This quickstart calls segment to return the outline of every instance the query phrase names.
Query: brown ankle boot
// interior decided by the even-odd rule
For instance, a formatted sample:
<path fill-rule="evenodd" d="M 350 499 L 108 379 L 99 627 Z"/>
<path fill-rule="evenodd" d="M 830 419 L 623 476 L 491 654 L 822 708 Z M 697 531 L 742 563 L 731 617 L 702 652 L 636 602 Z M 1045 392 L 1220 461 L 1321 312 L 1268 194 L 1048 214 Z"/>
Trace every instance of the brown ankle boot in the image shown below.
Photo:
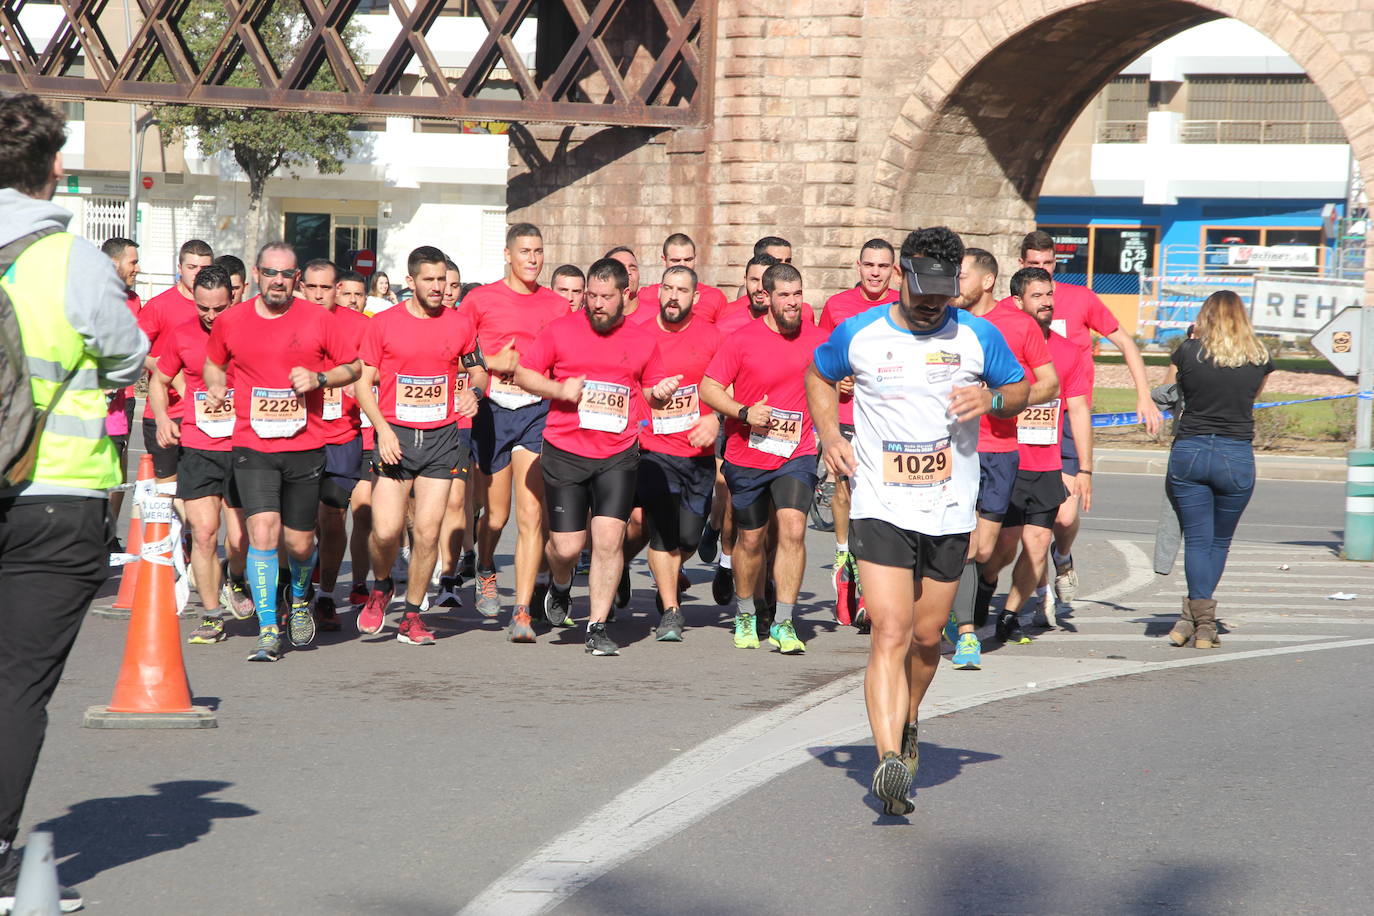
<path fill-rule="evenodd" d="M 1189 600 L 1185 596 L 1182 600 L 1181 616 L 1167 636 L 1168 641 L 1173 645 L 1179 647 L 1185 646 L 1193 637 L 1195 630 L 1195 622 Z"/>
<path fill-rule="evenodd" d="M 1194 599 L 1189 601 L 1195 625 L 1195 635 L 1194 644 L 1196 649 L 1210 649 L 1220 644 L 1217 634 L 1215 615 L 1216 601 L 1209 599 Z"/>

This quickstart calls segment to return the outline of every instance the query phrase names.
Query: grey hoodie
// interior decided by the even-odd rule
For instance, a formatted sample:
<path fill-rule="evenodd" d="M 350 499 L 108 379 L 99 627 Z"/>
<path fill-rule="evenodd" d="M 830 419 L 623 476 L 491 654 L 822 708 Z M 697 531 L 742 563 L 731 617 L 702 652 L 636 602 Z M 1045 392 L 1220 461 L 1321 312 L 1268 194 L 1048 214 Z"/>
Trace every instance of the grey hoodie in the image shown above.
<path fill-rule="evenodd" d="M 97 362 L 101 388 L 121 388 L 134 384 L 141 376 L 149 343 L 126 304 L 124 286 L 116 274 L 111 260 L 87 240 L 76 238 L 71 250 L 64 301 L 66 319 L 85 341 L 87 351 Z M 0 246 L 48 225 L 65 231 L 72 214 L 49 201 L 27 196 L 11 188 L 0 188 Z M 58 495 L 104 496 L 105 492 L 55 486 L 38 481 L 0 492 L 0 497 Z"/>

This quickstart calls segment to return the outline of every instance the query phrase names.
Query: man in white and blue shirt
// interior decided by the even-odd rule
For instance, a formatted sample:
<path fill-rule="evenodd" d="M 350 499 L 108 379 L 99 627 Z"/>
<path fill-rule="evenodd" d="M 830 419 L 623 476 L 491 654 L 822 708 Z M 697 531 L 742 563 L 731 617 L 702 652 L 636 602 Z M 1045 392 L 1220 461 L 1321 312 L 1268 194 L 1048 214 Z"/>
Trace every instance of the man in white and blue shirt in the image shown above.
<path fill-rule="evenodd" d="M 906 814 L 915 808 L 907 797 L 918 761 L 916 712 L 938 664 L 940 632 L 948 617 L 975 524 L 979 475 L 977 418 L 986 413 L 1012 418 L 1024 407 L 1029 388 L 1021 367 L 993 324 L 949 305 L 959 293 L 958 277 L 965 249 L 959 236 L 944 226 L 913 231 L 903 243 L 900 260 L 902 279 L 900 302 L 876 307 L 844 321 L 816 351 L 807 379 L 808 400 L 827 466 L 835 477 L 849 476 L 851 488 L 851 549 L 858 560 L 872 632 L 865 699 L 880 759 L 872 787 L 888 814 Z M 855 435 L 851 445 L 839 432 L 836 381 L 854 377 Z"/>

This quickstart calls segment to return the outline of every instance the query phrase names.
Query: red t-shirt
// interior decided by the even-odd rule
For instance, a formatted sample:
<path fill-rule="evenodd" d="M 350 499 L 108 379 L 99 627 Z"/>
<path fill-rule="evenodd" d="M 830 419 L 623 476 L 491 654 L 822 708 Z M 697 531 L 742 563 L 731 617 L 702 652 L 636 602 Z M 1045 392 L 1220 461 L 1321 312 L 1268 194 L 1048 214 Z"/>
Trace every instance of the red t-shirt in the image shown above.
<path fill-rule="evenodd" d="M 1027 382 L 1033 384 L 1035 379 L 1034 370 L 1052 361 L 1042 328 L 1037 321 L 1015 305 L 1014 300 L 1010 303 L 1002 302 L 983 317 L 997 327 L 1024 371 Z M 988 453 L 1004 453 L 1018 450 L 1017 418 L 999 418 L 986 413 L 980 420 L 978 451 Z"/>
<path fill-rule="evenodd" d="M 150 299 L 137 313 L 137 323 L 149 339 L 150 354 L 156 355 L 156 346 L 160 336 L 176 327 L 189 321 L 198 321 L 198 314 L 194 300 L 185 296 L 179 286 L 175 285 Z M 181 397 L 173 387 L 168 386 L 169 412 L 174 416 L 180 415 L 170 410 L 180 402 Z M 144 419 L 154 419 L 150 404 L 145 403 Z"/>
<path fill-rule="evenodd" d="M 683 328 L 666 331 L 658 321 L 644 327 L 655 338 L 666 375 L 682 375 L 673 400 L 665 409 L 648 409 L 647 422 L 642 426 L 639 437 L 641 448 L 650 451 L 686 457 L 713 455 L 715 441 L 702 448 L 692 446 L 688 440 L 690 429 L 712 410 L 699 398 L 699 386 L 707 366 L 720 346 L 720 334 L 713 325 L 693 315 Z"/>
<path fill-rule="evenodd" d="M 767 470 L 776 469 L 793 458 L 816 454 L 814 430 L 807 404 L 804 380 L 815 349 L 828 337 L 814 325 L 804 319 L 796 336 L 790 339 L 773 330 L 766 321 L 752 321 L 744 329 L 732 334 L 722 333 L 722 344 L 704 373 L 727 388 L 733 384 L 735 401 L 751 406 L 767 395 L 769 408 L 774 411 L 772 427 L 768 430 L 753 430 L 734 416 L 726 419 L 727 441 L 724 459 L 739 466 Z"/>
<path fill-rule="evenodd" d="M 503 279 L 475 289 L 463 299 L 463 311 L 468 313 L 475 325 L 483 354 L 495 354 L 513 340 L 516 351 L 522 354 L 531 346 L 536 336 L 550 323 L 569 314 L 570 310 L 567 300 L 545 287 L 540 287 L 530 294 L 521 294 L 511 289 Z M 492 374 L 487 397 L 503 408 L 514 408 L 536 403 L 540 400 L 526 394 L 509 382 Z"/>
<path fill-rule="evenodd" d="M 184 447 L 208 451 L 223 452 L 230 451 L 235 424 L 235 409 L 232 401 L 218 411 L 211 412 L 207 406 L 203 373 L 210 333 L 199 319 L 180 325 L 162 335 L 156 360 L 159 371 L 170 378 L 184 372 L 185 396 L 175 409 L 169 407 L 169 417 L 181 417 L 181 443 Z M 233 390 L 232 377 L 228 386 Z"/>
<path fill-rule="evenodd" d="M 360 350 L 363 362 L 377 370 L 379 394 L 378 404 L 388 423 L 412 429 L 434 429 L 453 423 L 456 375 L 461 369 L 461 358 L 477 348 L 477 334 L 468 310 L 443 309 L 435 316 L 417 317 L 410 312 L 410 302 L 375 315 L 370 321 Z"/>
<path fill-rule="evenodd" d="M 654 336 L 646 328 L 623 321 L 607 335 L 596 333 L 584 313 L 575 313 L 551 323 L 535 341 L 534 346 L 521 356 L 521 365 L 558 381 L 577 376 L 584 376 L 582 400 L 577 404 L 560 400 L 551 401 L 545 428 L 545 440 L 556 447 L 589 459 L 614 456 L 633 446 L 640 432 L 639 420 L 648 414 L 641 390 L 655 385 L 671 374 L 665 371 Z"/>
<path fill-rule="evenodd" d="M 1120 325 L 1116 318 L 1096 294 L 1084 286 L 1054 281 L 1054 319 L 1051 325 L 1052 331 L 1066 337 L 1088 356 L 1090 379 L 1095 375 L 1095 366 L 1090 358 L 1095 337 L 1109 335 L 1119 329 Z M 1014 301 L 1009 297 L 998 302 L 1016 307 Z"/>
<path fill-rule="evenodd" d="M 299 366 L 311 372 L 324 372 L 357 358 L 343 338 L 340 325 L 325 308 L 298 298 L 278 317 L 268 319 L 258 314 L 258 297 L 228 309 L 216 320 L 207 347 L 207 358 L 230 369 L 234 380 L 236 421 L 232 445 L 270 453 L 313 450 L 325 445 L 325 425 L 322 415 L 323 392 L 317 389 L 299 397 L 291 390 L 290 369 Z"/>
<path fill-rule="evenodd" d="M 755 316 L 750 306 L 750 297 L 746 295 L 728 303 L 717 317 L 715 324 L 723 339 L 732 335 L 766 313 L 767 309 Z"/>
<path fill-rule="evenodd" d="M 1050 356 L 1060 381 L 1060 395 L 1045 405 L 1030 405 L 1017 417 L 1018 433 L 1019 469 L 1029 471 L 1052 471 L 1062 469 L 1061 444 L 1065 420 L 1067 398 L 1092 395 L 1091 360 L 1075 345 L 1058 333 L 1051 333 L 1047 341 Z"/>
<path fill-rule="evenodd" d="M 866 298 L 861 287 L 857 286 L 831 296 L 823 306 L 818 325 L 827 336 L 844 321 L 873 307 L 895 301 L 901 297 L 898 290 L 888 290 L 886 296 L 875 301 Z M 841 394 L 839 400 L 839 423 L 849 425 L 854 423 L 852 394 Z"/>
<path fill-rule="evenodd" d="M 699 295 L 698 301 L 693 308 L 694 318 L 703 319 L 708 323 L 714 324 L 727 303 L 724 293 L 719 289 L 700 282 L 697 287 Z M 645 302 L 654 305 L 654 315 L 658 312 L 660 284 L 653 284 L 639 289 L 639 300 L 642 306 Z"/>
<path fill-rule="evenodd" d="M 359 434 L 361 412 L 356 400 L 351 393 L 352 385 L 324 390 L 322 412 L 325 425 L 325 440 L 327 444 L 343 444 L 353 441 Z M 359 352 L 363 336 L 369 324 L 369 319 L 361 313 L 345 307 L 337 306 L 330 310 L 340 329 L 341 339 L 348 351 L 355 357 Z"/>

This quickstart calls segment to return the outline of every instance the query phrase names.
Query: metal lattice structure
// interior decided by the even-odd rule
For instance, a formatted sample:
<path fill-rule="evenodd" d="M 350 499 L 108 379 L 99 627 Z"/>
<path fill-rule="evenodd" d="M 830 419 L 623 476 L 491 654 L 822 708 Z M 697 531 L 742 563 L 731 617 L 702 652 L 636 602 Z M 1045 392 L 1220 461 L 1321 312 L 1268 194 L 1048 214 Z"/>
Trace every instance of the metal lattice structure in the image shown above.
<path fill-rule="evenodd" d="M 390 46 L 373 66 L 359 63 L 344 37 L 363 0 L 216 0 L 215 34 L 194 54 L 184 31 L 193 0 L 57 0 L 62 20 L 52 34 L 32 40 L 22 21 L 33 0 L 0 0 L 0 91 L 30 91 L 49 98 L 339 112 L 363 117 L 388 115 L 510 121 L 541 121 L 662 127 L 698 126 L 709 120 L 715 0 L 463 0 L 388 0 L 400 26 Z M 442 13 L 476 11 L 487 33 L 463 68 L 443 67 L 427 34 Z M 263 32 L 269 16 L 287 4 L 296 30 L 292 56 L 276 61 Z M 533 68 L 517 52 L 514 37 L 521 26 L 538 22 Z M 126 41 L 123 2 L 130 4 L 131 38 Z M 337 90 L 319 88 L 321 74 L 330 75 Z"/>

